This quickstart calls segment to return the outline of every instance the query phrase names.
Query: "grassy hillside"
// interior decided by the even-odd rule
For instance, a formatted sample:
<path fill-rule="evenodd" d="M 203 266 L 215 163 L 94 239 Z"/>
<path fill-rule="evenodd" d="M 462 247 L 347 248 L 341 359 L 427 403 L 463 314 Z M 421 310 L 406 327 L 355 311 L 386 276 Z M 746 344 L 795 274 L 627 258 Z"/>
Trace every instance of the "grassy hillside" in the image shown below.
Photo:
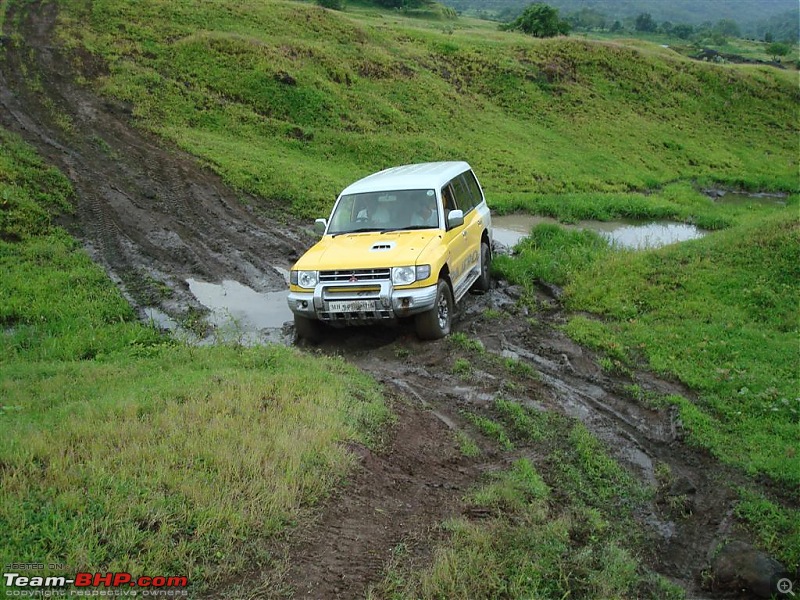
<path fill-rule="evenodd" d="M 206 2 L 187 0 L 172 2 L 105 0 L 91 3 L 63 0 L 65 35 L 70 45 L 86 47 L 108 65 L 96 80 L 103 92 L 129 102 L 138 121 L 204 158 L 232 184 L 265 197 L 281 199 L 294 214 L 305 217 L 323 215 L 342 186 L 371 171 L 398 163 L 457 158 L 471 161 L 492 201 L 523 203 L 537 193 L 596 192 L 613 194 L 655 189 L 677 180 L 712 182 L 752 189 L 797 190 L 798 159 L 796 150 L 798 89 L 793 78 L 773 69 L 743 69 L 695 63 L 654 45 L 641 48 L 571 39 L 536 40 L 463 19 L 453 26 L 364 9 L 341 13 L 306 4 L 274 1 Z"/>
<path fill-rule="evenodd" d="M 355 439 L 369 444 L 388 417 L 375 382 L 340 361 L 308 356 L 284 347 L 241 348 L 236 346 L 186 347 L 139 323 L 115 286 L 64 231 L 50 224 L 52 215 L 70 210 L 71 188 L 64 176 L 46 166 L 14 137 L 0 129 L 0 328 L 0 531 L 0 558 L 3 564 L 50 561 L 102 571 L 181 573 L 199 588 L 223 574 L 229 577 L 255 557 L 256 545 L 297 518 L 303 506 L 326 495 L 352 463 L 341 442 Z"/>

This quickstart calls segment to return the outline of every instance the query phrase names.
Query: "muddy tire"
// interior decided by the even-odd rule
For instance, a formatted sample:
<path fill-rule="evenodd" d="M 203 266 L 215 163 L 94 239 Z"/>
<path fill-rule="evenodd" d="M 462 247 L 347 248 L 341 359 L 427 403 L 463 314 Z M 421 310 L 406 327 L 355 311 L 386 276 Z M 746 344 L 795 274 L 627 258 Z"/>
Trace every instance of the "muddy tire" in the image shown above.
<path fill-rule="evenodd" d="M 294 315 L 295 334 L 298 340 L 305 340 L 313 342 L 320 342 L 322 335 L 322 325 L 317 319 L 310 319 L 302 316 Z"/>
<path fill-rule="evenodd" d="M 490 269 L 491 261 L 491 251 L 488 244 L 485 240 L 481 243 L 480 266 L 480 276 L 475 282 L 472 287 L 472 291 L 479 292 L 485 292 L 489 290 L 491 285 Z"/>
<path fill-rule="evenodd" d="M 449 285 L 443 278 L 438 281 L 436 298 L 434 306 L 430 311 L 417 315 L 415 324 L 417 335 L 420 339 L 427 340 L 431 340 L 443 338 L 450 333 L 454 310 L 454 303 L 452 293 Z"/>

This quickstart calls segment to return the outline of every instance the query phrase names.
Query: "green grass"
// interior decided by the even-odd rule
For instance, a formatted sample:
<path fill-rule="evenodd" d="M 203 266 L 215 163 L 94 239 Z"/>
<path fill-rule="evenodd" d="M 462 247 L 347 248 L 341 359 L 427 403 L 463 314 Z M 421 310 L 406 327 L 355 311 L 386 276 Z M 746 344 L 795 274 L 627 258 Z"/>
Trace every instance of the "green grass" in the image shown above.
<path fill-rule="evenodd" d="M 736 509 L 736 516 L 749 526 L 761 545 L 780 561 L 790 569 L 799 563 L 797 548 L 800 548 L 800 511 L 784 507 L 769 500 L 760 493 L 745 489 L 740 490 L 741 500 Z"/>
<path fill-rule="evenodd" d="M 449 343 L 456 347 L 471 353 L 481 355 L 485 353 L 485 348 L 480 340 L 471 338 L 463 332 L 454 332 L 447 338 Z"/>
<path fill-rule="evenodd" d="M 463 417 L 474 426 L 483 434 L 489 438 L 499 443 L 504 450 L 511 450 L 515 447 L 508 435 L 504 426 L 496 421 L 492 419 L 476 414 L 469 412 L 462 412 Z"/>
<path fill-rule="evenodd" d="M 636 192 L 622 193 L 518 194 L 511 199 L 503 199 L 492 204 L 493 210 L 499 214 L 515 212 L 526 212 L 555 218 L 567 224 L 583 220 L 607 221 L 621 218 L 640 220 L 670 220 L 691 223 L 703 229 L 714 230 L 728 227 L 763 207 L 754 201 L 729 204 L 713 202 L 698 190 L 705 185 L 713 186 L 713 182 L 684 182 L 671 183 L 647 193 Z M 739 187 L 747 187 L 742 180 Z"/>
<path fill-rule="evenodd" d="M 550 224 L 539 224 L 516 247 L 517 256 L 501 255 L 495 257 L 493 261 L 493 269 L 512 282 L 523 285 L 529 293 L 533 291 L 536 279 L 560 285 L 565 284 L 571 276 L 594 260 L 602 260 L 603 256 L 611 252 L 608 242 L 598 234 L 588 230 L 574 231 Z"/>
<path fill-rule="evenodd" d="M 288 210 L 304 218 L 327 213 L 335 194 L 354 179 L 391 164 L 463 157 L 472 163 L 493 204 L 513 207 L 540 194 L 616 195 L 662 187 L 675 181 L 703 181 L 753 189 L 797 190 L 796 105 L 800 95 L 794 81 L 769 68 L 747 69 L 701 64 L 667 52 L 620 43 L 569 39 L 535 40 L 527 36 L 502 32 L 480 21 L 458 19 L 445 32 L 441 23 L 360 6 L 345 12 L 327 11 L 313 5 L 279 1 L 207 2 L 184 0 L 172 2 L 105 0 L 88 5 L 74 0 L 62 0 L 64 35 L 70 45 L 82 45 L 108 62 L 110 74 L 95 82 L 104 93 L 132 103 L 137 121 L 201 157 L 234 186 L 284 202 Z"/>
<path fill-rule="evenodd" d="M 606 454 L 605 448 L 580 424 L 556 413 L 531 410 L 513 402 L 500 400 L 494 404 L 493 418 L 469 419 L 484 433 L 486 421 L 501 424 L 513 435 L 518 449 L 526 449 L 530 457 L 516 459 L 508 469 L 490 474 L 482 484 L 466 494 L 464 514 L 478 516 L 454 518 L 441 525 L 446 539 L 435 547 L 430 563 L 413 570 L 398 560 L 388 572 L 386 578 L 367 595 L 371 598 L 624 598 L 684 598 L 683 591 L 648 570 L 638 557 L 645 543 L 632 519 L 633 509 L 650 494 Z M 501 448 L 510 450 L 498 437 Z"/>
<path fill-rule="evenodd" d="M 472 365 L 467 359 L 459 358 L 454 361 L 452 372 L 457 375 L 464 377 L 469 377 L 472 372 Z"/>
<path fill-rule="evenodd" d="M 232 344 L 201 348 L 182 345 L 139 323 L 115 286 L 64 231 L 50 224 L 52 215 L 70 210 L 71 190 L 66 178 L 44 164 L 14 136 L 0 130 L 0 269 L 0 477 L 0 557 L 4 563 L 53 562 L 101 571 L 186 573 L 196 590 L 242 570 L 254 560 L 270 562 L 263 542 L 298 519 L 345 475 L 353 460 L 341 442 L 351 440 L 374 445 L 389 414 L 375 382 L 340 360 L 309 356 L 284 347 L 243 348 Z"/>
<path fill-rule="evenodd" d="M 464 431 L 458 430 L 455 435 L 461 454 L 466 457 L 475 457 L 481 454 L 480 448 L 474 440 L 467 434 Z"/>
<path fill-rule="evenodd" d="M 688 243 L 645 253 L 614 253 L 591 265 L 572 281 L 568 288 L 570 307 L 602 314 L 609 321 L 595 324 L 602 349 L 627 348 L 643 357 L 656 372 L 675 374 L 700 395 L 698 403 L 682 402 L 682 414 L 697 442 L 709 448 L 724 461 L 743 466 L 750 473 L 765 473 L 779 481 L 796 486 L 800 484 L 800 464 L 786 459 L 797 447 L 800 420 L 797 369 L 799 363 L 797 300 L 800 290 L 800 240 L 796 208 Z M 586 330 L 587 321 L 577 316 L 567 329 L 573 333 Z"/>

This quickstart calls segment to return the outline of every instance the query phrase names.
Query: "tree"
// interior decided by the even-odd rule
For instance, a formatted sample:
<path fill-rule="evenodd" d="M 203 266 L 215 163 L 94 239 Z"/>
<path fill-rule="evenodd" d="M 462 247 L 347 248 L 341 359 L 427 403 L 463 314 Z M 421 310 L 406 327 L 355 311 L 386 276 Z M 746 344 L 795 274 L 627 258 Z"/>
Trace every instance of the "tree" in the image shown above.
<path fill-rule="evenodd" d="M 773 32 L 767 31 L 764 36 L 764 42 L 768 43 L 772 43 L 774 41 L 774 37 L 772 33 Z"/>
<path fill-rule="evenodd" d="M 718 21 L 714 27 L 714 31 L 724 36 L 735 37 L 741 37 L 741 31 L 738 25 L 735 21 L 728 19 L 722 19 Z"/>
<path fill-rule="evenodd" d="M 649 13 L 641 13 L 636 17 L 635 22 L 635 30 L 642 32 L 655 32 L 658 26 L 656 22 Z"/>
<path fill-rule="evenodd" d="M 568 35 L 570 28 L 569 23 L 565 20 L 560 19 L 558 15 L 558 9 L 552 7 L 546 4 L 537 2 L 528 6 L 518 18 L 511 22 L 501 26 L 501 30 L 519 30 L 538 38 L 553 37 L 559 35 Z"/>
<path fill-rule="evenodd" d="M 769 44 L 766 48 L 766 52 L 772 56 L 774 62 L 780 62 L 780 58 L 789 54 L 791 49 L 788 44 L 781 43 L 777 42 L 774 42 Z"/>
<path fill-rule="evenodd" d="M 615 20 L 611 27 L 610 31 L 615 33 L 619 32 L 623 30 L 623 26 L 621 22 L 619 20 Z"/>
<path fill-rule="evenodd" d="M 687 39 L 691 36 L 694 31 L 692 25 L 680 23 L 673 26 L 671 33 L 681 39 Z"/>

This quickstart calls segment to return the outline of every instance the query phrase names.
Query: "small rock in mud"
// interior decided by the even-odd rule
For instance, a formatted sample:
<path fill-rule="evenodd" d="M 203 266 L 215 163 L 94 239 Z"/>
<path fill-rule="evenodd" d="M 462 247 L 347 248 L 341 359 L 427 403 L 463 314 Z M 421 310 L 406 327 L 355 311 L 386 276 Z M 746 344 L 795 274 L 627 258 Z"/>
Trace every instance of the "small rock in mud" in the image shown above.
<path fill-rule="evenodd" d="M 743 542 L 735 541 L 727 544 L 713 559 L 711 564 L 713 576 L 713 584 L 715 591 L 737 591 L 748 590 L 757 596 L 763 598 L 769 598 L 778 593 L 778 581 L 782 578 L 787 577 L 787 572 L 784 566 L 776 560 L 765 553 Z"/>

